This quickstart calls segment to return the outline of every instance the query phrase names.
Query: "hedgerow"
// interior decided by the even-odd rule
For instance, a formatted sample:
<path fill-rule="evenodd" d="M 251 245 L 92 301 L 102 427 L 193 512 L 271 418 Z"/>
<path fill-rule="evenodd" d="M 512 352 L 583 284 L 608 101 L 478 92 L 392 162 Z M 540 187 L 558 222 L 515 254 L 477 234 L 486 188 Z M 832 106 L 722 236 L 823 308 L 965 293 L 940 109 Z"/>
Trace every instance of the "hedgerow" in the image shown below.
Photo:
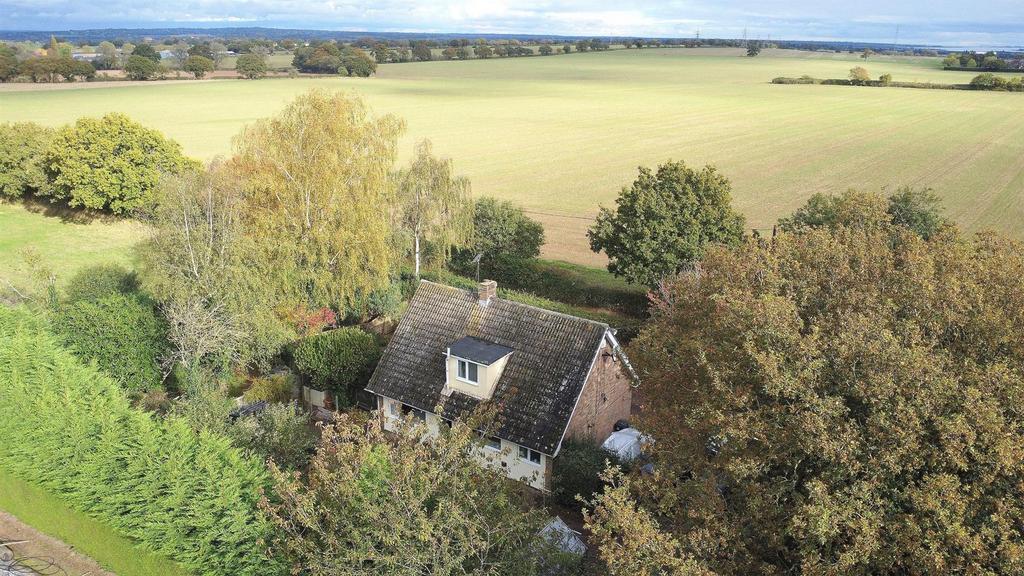
<path fill-rule="evenodd" d="M 222 436 L 194 430 L 178 418 L 161 420 L 133 407 L 115 382 L 62 348 L 26 310 L 0 308 L 0 468 L 47 489 L 76 508 L 138 541 L 142 546 L 176 560 L 195 573 L 210 576 L 282 574 L 280 565 L 269 557 L 263 541 L 270 536 L 272 528 L 258 507 L 261 490 L 269 485 L 264 465 L 245 457 Z"/>

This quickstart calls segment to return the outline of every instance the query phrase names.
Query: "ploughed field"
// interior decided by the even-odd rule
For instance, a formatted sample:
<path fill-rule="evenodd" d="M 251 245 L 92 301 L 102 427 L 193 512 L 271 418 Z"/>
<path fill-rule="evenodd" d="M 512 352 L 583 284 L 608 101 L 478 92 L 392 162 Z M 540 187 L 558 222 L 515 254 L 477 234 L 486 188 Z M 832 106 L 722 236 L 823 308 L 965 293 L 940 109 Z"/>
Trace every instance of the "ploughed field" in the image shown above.
<path fill-rule="evenodd" d="M 851 66 L 865 66 L 873 78 L 888 72 L 897 81 L 968 82 L 973 73 L 941 71 L 937 58 L 873 57 L 865 62 L 856 55 L 770 50 L 749 59 L 738 49 L 643 49 L 543 57 L 381 65 L 376 79 L 323 78 L 187 81 L 50 86 L 0 85 L 0 122 L 30 120 L 57 126 L 81 116 L 120 111 L 179 140 L 189 154 L 205 159 L 230 152 L 231 139 L 243 124 L 274 113 L 292 96 L 311 87 L 358 91 L 376 111 L 405 117 L 409 128 L 402 143 L 402 161 L 411 155 L 414 140 L 430 137 L 437 152 L 454 158 L 457 170 L 471 178 L 475 194 L 511 199 L 525 207 L 547 227 L 546 257 L 599 265 L 603 261 L 588 250 L 585 232 L 599 205 L 612 205 L 620 188 L 634 179 L 636 167 L 673 159 L 717 165 L 734 183 L 734 202 L 753 228 L 767 229 L 814 193 L 856 188 L 931 186 L 944 198 L 948 214 L 969 230 L 993 228 L 1021 237 L 1024 218 L 1024 95 L 1009 93 L 811 85 L 772 85 L 772 77 L 809 75 L 821 78 L 845 78 Z M 4 246 L 5 222 L 12 214 L 0 212 L 0 246 Z"/>

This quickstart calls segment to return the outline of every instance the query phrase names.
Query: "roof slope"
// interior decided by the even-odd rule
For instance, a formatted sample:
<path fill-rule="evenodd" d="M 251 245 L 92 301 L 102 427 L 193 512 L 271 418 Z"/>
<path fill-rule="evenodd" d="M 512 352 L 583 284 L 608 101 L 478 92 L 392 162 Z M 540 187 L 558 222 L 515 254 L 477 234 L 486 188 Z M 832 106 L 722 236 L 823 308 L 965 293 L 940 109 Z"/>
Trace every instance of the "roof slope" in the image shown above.
<path fill-rule="evenodd" d="M 445 364 L 446 348 L 463 337 L 470 336 L 513 349 L 491 399 L 498 405 L 497 436 L 549 455 L 554 454 L 567 426 L 596 354 L 609 327 L 605 324 L 493 297 L 487 306 L 479 305 L 476 293 L 422 280 L 366 389 L 430 412 L 441 406 L 441 415 L 449 419 L 470 413 L 481 401 L 456 391 L 446 397 L 441 394 L 446 383 Z"/>

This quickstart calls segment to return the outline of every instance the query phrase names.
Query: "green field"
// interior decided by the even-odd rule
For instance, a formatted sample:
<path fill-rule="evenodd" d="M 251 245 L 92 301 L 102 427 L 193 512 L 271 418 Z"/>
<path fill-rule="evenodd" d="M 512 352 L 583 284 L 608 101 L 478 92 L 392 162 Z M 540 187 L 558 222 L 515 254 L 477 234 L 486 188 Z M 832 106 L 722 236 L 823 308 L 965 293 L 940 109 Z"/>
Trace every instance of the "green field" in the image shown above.
<path fill-rule="evenodd" d="M 56 537 L 120 576 L 187 576 L 188 572 L 178 564 L 161 556 L 142 550 L 107 526 L 67 506 L 48 492 L 0 470 L 0 509 L 9 512 L 25 523 L 46 534 Z"/>
<path fill-rule="evenodd" d="M 548 227 L 547 257 L 594 264 L 601 261 L 588 250 L 584 233 L 599 205 L 611 205 L 620 187 L 632 181 L 637 165 L 651 165 L 671 158 L 716 165 L 734 182 L 736 206 L 747 215 L 751 227 L 766 229 L 816 191 L 930 185 L 945 199 L 948 214 L 972 231 L 990 226 L 1020 237 L 1024 205 L 1024 95 L 1009 93 L 833 86 L 771 85 L 775 76 L 845 77 L 851 65 L 864 65 L 874 77 L 889 72 L 898 81 L 968 82 L 973 73 L 941 71 L 936 58 L 875 57 L 865 62 L 855 55 L 771 50 L 749 59 L 737 49 L 644 49 L 543 57 L 381 65 L 373 79 L 321 78 L 181 82 L 73 89 L 0 85 L 0 120 L 32 120 L 53 125 L 118 109 L 180 140 L 188 152 L 202 159 L 229 152 L 231 137 L 246 123 L 276 111 L 295 94 L 312 87 L 356 91 L 365 96 L 378 113 L 395 113 L 409 122 L 402 153 L 409 157 L 414 139 L 431 137 L 438 152 L 454 157 L 457 169 L 471 178 L 475 193 L 512 199 L 530 210 Z"/>
<path fill-rule="evenodd" d="M 0 296 L 9 290 L 8 281 L 21 288 L 32 284 L 32 278 L 23 253 L 28 250 L 36 252 L 61 284 L 82 266 L 102 262 L 114 262 L 131 266 L 131 247 L 145 236 L 146 228 L 137 222 L 113 219 L 68 221 L 68 212 L 48 212 L 45 205 L 0 204 Z"/>

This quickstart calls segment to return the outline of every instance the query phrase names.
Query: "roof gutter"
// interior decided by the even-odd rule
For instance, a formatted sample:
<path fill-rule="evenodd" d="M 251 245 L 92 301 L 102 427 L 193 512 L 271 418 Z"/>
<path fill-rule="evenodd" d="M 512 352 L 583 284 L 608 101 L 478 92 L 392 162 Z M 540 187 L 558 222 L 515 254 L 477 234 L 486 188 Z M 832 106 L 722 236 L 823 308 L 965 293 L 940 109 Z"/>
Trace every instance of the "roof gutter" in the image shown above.
<path fill-rule="evenodd" d="M 639 376 L 619 343 L 615 337 L 614 332 L 615 331 L 609 330 L 606 333 L 606 338 L 611 346 L 614 354 L 622 361 L 623 365 L 626 369 L 632 382 L 631 386 L 635 389 L 639 386 L 640 382 Z"/>

